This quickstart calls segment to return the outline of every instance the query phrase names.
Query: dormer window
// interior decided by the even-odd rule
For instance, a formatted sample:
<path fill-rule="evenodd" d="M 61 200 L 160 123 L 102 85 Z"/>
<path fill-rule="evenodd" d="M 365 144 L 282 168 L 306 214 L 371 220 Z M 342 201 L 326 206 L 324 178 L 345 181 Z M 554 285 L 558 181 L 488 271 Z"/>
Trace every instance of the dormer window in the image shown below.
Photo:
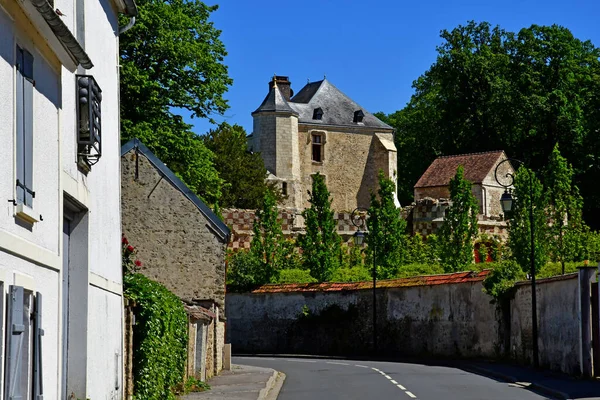
<path fill-rule="evenodd" d="M 314 109 L 313 116 L 312 120 L 322 120 L 323 115 L 323 111 L 321 107 Z"/>
<path fill-rule="evenodd" d="M 358 110 L 354 112 L 354 117 L 353 122 L 355 123 L 359 123 L 363 122 L 364 114 L 362 111 L 363 110 Z"/>

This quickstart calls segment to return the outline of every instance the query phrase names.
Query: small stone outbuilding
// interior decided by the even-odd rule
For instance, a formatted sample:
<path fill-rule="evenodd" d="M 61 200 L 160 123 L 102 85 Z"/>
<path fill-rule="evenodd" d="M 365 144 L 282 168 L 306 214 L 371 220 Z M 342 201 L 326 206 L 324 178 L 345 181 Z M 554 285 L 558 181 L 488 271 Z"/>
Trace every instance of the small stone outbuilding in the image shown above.
<path fill-rule="evenodd" d="M 449 186 L 450 180 L 454 177 L 459 166 L 463 165 L 465 178 L 472 183 L 472 192 L 479 205 L 478 223 L 480 232 L 493 236 L 504 237 L 506 233 L 506 228 L 500 202 L 500 197 L 506 189 L 495 180 L 496 167 L 507 158 L 505 151 L 491 151 L 489 152 L 444 156 L 435 159 L 414 186 L 414 193 L 415 203 L 412 207 L 411 214 L 413 232 L 421 234 L 425 236 L 436 232 L 443 223 L 446 210 L 451 206 Z M 506 184 L 510 183 L 510 178 L 507 178 L 507 174 L 513 174 L 514 170 L 510 162 L 505 162 L 499 167 L 497 175 L 501 182 Z"/>
<path fill-rule="evenodd" d="M 204 380 L 220 371 L 222 364 L 222 351 L 224 343 L 225 259 L 230 232 L 226 225 L 159 159 L 136 138 L 121 147 L 121 177 L 122 229 L 124 234 L 135 247 L 142 264 L 139 272 L 164 285 L 184 301 L 190 320 L 190 337 L 195 341 L 189 347 L 195 351 L 188 356 L 188 373 Z"/>

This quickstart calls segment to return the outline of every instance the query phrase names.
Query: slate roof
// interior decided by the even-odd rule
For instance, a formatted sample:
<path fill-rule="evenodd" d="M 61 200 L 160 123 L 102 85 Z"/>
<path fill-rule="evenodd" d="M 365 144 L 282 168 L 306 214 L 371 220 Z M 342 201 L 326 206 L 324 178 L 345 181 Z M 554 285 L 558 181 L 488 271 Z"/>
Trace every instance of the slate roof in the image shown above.
<path fill-rule="evenodd" d="M 138 139 L 132 139 L 121 147 L 121 156 L 123 156 L 137 147 L 139 153 L 143 154 L 167 181 L 189 199 L 198 209 L 207 220 L 210 228 L 216 233 L 219 238 L 225 242 L 229 242 L 230 230 L 204 202 L 190 189 L 156 156 Z"/>
<path fill-rule="evenodd" d="M 377 281 L 377 288 L 392 288 L 422 286 L 426 286 L 472 282 L 479 282 L 484 280 L 491 270 L 484 270 L 480 272 L 470 271 L 437 275 L 419 276 L 407 278 L 384 280 Z M 287 284 L 270 284 L 264 285 L 252 291 L 252 293 L 278 293 L 301 292 L 330 292 L 354 290 L 365 290 L 372 289 L 372 281 L 366 281 L 362 282 L 336 283 L 335 282 L 321 283 Z"/>
<path fill-rule="evenodd" d="M 260 112 L 287 112 L 292 113 L 297 115 L 297 112 L 293 109 L 290 106 L 283 96 L 281 92 L 278 87 L 274 85 L 269 92 L 261 104 L 252 114 L 253 115 Z"/>
<path fill-rule="evenodd" d="M 481 183 L 497 164 L 500 157 L 504 155 L 504 151 L 495 151 L 439 157 L 431 164 L 415 185 L 414 188 L 419 188 L 439 186 L 447 186 L 454 176 L 459 165 L 463 165 L 465 178 L 473 183 Z"/>
<path fill-rule="evenodd" d="M 392 127 L 386 124 L 351 99 L 325 79 L 320 81 L 309 83 L 302 88 L 297 94 L 287 102 L 279 90 L 273 87 L 257 110 L 251 113 L 280 111 L 285 112 L 293 112 L 298 115 L 299 123 L 303 123 L 329 126 L 358 126 L 382 129 L 386 131 L 393 131 Z M 353 123 L 354 111 L 363 110 L 364 116 L 362 123 Z M 323 111 L 323 116 L 321 120 L 313 120 L 314 109 L 321 107 Z"/>

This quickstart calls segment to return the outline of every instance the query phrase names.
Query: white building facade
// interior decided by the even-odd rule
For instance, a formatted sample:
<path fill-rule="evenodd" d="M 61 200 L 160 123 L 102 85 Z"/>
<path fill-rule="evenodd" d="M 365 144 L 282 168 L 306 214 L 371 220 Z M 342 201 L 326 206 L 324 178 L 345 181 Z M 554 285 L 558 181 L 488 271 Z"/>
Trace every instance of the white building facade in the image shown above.
<path fill-rule="evenodd" d="M 0 399 L 93 399 L 121 399 L 123 384 L 123 309 L 121 255 L 119 102 L 118 52 L 119 13 L 135 17 L 137 11 L 133 0 L 0 0 L 0 192 L 3 196 L 0 206 L 0 350 Z"/>

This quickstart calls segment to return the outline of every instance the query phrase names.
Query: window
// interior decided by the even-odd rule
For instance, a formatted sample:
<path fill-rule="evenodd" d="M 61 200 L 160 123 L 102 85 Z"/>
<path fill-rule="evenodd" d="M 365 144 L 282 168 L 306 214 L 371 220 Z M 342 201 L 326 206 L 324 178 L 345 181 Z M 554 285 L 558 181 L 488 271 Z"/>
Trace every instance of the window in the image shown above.
<path fill-rule="evenodd" d="M 363 114 L 362 110 L 358 110 L 354 112 L 354 117 L 353 122 L 356 123 L 360 123 L 362 122 L 364 117 L 364 112 Z"/>
<path fill-rule="evenodd" d="M 282 194 L 283 196 L 287 196 L 288 194 L 287 182 L 282 182 Z"/>
<path fill-rule="evenodd" d="M 313 120 L 322 120 L 323 115 L 323 111 L 321 107 L 314 109 L 313 114 Z"/>
<path fill-rule="evenodd" d="M 323 156 L 322 158 L 323 145 L 322 141 L 323 137 L 321 134 L 313 134 L 312 137 L 312 161 L 317 162 L 322 162 Z"/>
<path fill-rule="evenodd" d="M 16 151 L 16 178 L 17 204 L 22 204 L 32 208 L 35 195 L 32 184 L 33 176 L 33 89 L 34 85 L 33 72 L 33 57 L 31 53 L 17 45 L 16 52 Z"/>
<path fill-rule="evenodd" d="M 102 92 L 92 75 L 77 75 L 77 90 L 78 104 L 77 108 L 78 120 L 78 165 L 86 172 L 90 170 L 92 165 L 96 164 L 101 156 L 101 108 Z"/>

